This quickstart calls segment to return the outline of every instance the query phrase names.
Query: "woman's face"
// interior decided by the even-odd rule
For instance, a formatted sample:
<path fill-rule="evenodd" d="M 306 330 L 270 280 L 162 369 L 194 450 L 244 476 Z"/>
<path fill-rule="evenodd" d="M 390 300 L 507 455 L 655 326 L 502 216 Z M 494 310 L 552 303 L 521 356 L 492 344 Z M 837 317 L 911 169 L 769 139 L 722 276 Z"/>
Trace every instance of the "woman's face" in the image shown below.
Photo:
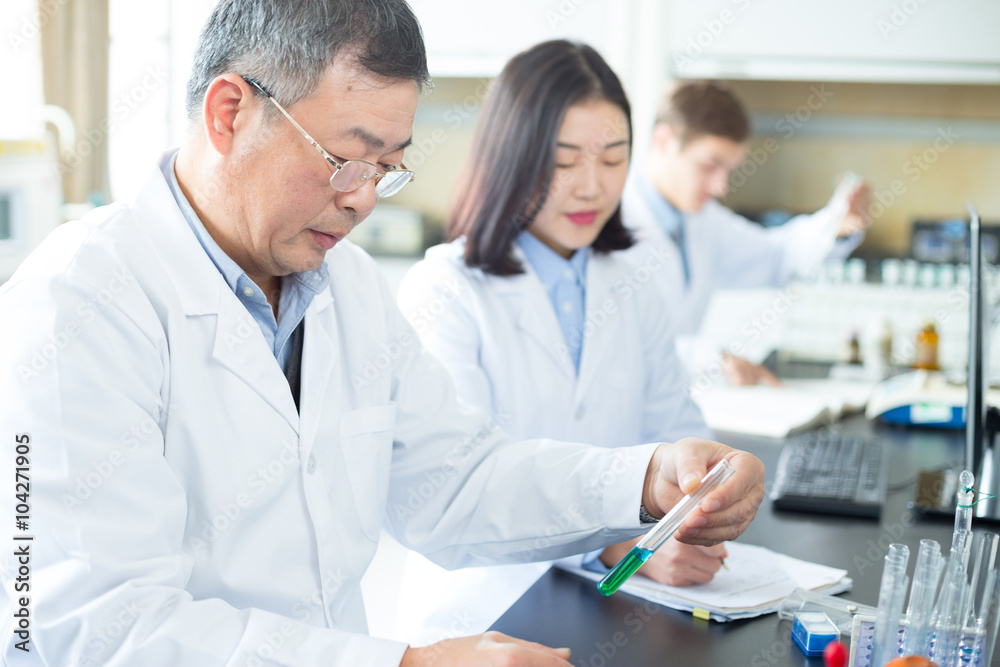
<path fill-rule="evenodd" d="M 605 100 L 592 100 L 569 107 L 557 138 L 556 165 L 546 201 L 527 231 L 567 259 L 577 250 L 591 245 L 618 206 L 629 167 L 628 122 L 621 108 Z"/>

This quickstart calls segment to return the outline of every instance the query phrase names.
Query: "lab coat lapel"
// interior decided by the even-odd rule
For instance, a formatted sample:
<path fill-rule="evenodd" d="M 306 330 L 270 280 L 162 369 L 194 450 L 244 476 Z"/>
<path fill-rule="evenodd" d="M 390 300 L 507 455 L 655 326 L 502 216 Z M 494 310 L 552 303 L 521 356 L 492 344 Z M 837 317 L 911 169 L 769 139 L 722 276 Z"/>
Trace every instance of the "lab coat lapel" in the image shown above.
<path fill-rule="evenodd" d="M 640 265 L 648 259 L 657 272 L 663 271 L 668 274 L 673 299 L 681 298 L 690 291 L 694 276 L 698 273 L 692 266 L 694 261 L 692 249 L 692 226 L 690 216 L 685 213 L 685 246 L 692 278 L 690 282 L 685 280 L 680 252 L 675 242 L 666 233 L 634 180 L 630 178 L 626 183 L 622 199 L 622 211 L 623 221 L 633 234 L 638 245 L 629 251 L 632 261 Z M 660 278 L 657 282 L 665 284 Z"/>
<path fill-rule="evenodd" d="M 184 270 L 165 276 L 174 286 L 183 311 L 188 318 L 216 316 L 215 340 L 205 340 L 206 344 L 212 344 L 212 356 L 261 396 L 298 432 L 299 419 L 287 381 L 252 316 L 240 302 L 198 241 L 178 207 L 161 172 L 156 170 L 130 205 L 135 211 L 135 217 L 150 239 L 153 250 L 161 256 L 165 266 L 184 266 Z M 170 159 L 168 152 L 160 160 Z"/>
<path fill-rule="evenodd" d="M 337 397 L 332 395 L 336 388 L 330 386 L 334 368 L 337 362 L 338 338 L 335 315 L 332 306 L 334 300 L 328 287 L 314 297 L 305 315 L 305 332 L 300 394 L 301 440 L 307 445 L 301 454 L 306 457 L 318 431 L 323 415 L 323 408 L 339 404 Z"/>
<path fill-rule="evenodd" d="M 516 257 L 523 267 L 525 272 L 517 276 L 505 277 L 491 277 L 510 310 L 518 328 L 534 341 L 553 362 L 560 372 L 575 382 L 576 374 L 555 313 L 544 286 L 527 261 L 520 249 L 515 246 L 513 250 Z"/>
<path fill-rule="evenodd" d="M 575 395 L 578 402 L 586 393 L 592 384 L 600 379 L 601 374 L 599 370 L 606 356 L 616 349 L 622 338 L 618 333 L 620 325 L 620 306 L 608 306 L 609 300 L 616 303 L 613 297 L 613 286 L 625 276 L 614 275 L 612 269 L 615 263 L 603 261 L 607 258 L 592 253 L 587 265 L 587 275 L 585 297 L 585 306 L 584 335 L 579 374 Z"/>
<path fill-rule="evenodd" d="M 213 357 L 249 386 L 282 415 L 295 431 L 299 431 L 299 416 L 287 381 L 272 352 L 268 347 L 258 325 L 251 315 L 233 293 L 227 289 L 220 291 L 216 332 L 213 351 Z"/>

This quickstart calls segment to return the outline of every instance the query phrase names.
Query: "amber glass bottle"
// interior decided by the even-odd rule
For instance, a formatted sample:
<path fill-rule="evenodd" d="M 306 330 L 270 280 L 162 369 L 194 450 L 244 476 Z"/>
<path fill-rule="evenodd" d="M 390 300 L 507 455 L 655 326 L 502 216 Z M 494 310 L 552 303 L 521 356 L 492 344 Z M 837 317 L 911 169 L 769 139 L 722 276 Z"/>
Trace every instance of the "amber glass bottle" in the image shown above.
<path fill-rule="evenodd" d="M 938 370 L 938 350 L 939 336 L 933 323 L 928 323 L 917 333 L 914 363 L 914 368 L 919 369 Z"/>

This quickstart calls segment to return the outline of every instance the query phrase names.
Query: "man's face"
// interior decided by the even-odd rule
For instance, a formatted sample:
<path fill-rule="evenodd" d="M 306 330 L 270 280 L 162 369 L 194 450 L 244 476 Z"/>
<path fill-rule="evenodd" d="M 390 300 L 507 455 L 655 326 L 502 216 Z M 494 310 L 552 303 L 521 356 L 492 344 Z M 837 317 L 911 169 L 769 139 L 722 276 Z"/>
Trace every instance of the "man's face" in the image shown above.
<path fill-rule="evenodd" d="M 319 268 L 327 251 L 370 214 L 376 202 L 374 179 L 351 193 L 337 192 L 329 183 L 334 169 L 284 116 L 277 116 L 265 121 L 261 112 L 256 121 L 243 126 L 248 135 L 233 170 L 236 194 L 229 199 L 234 210 L 241 257 L 237 261 L 252 276 L 280 276 Z M 419 89 L 415 81 L 383 81 L 339 59 L 327 72 L 314 94 L 286 108 L 289 113 L 336 161 L 363 160 L 383 167 L 401 165 L 404 147 L 410 142 Z M 256 98 L 262 110 L 271 104 L 266 98 Z"/>
<path fill-rule="evenodd" d="M 723 197 L 727 193 L 729 176 L 745 159 L 746 145 L 715 135 L 704 135 L 694 138 L 682 145 L 676 135 L 666 142 L 663 160 L 666 172 L 660 181 L 669 201 L 680 210 L 686 212 L 698 212 L 710 199 Z"/>

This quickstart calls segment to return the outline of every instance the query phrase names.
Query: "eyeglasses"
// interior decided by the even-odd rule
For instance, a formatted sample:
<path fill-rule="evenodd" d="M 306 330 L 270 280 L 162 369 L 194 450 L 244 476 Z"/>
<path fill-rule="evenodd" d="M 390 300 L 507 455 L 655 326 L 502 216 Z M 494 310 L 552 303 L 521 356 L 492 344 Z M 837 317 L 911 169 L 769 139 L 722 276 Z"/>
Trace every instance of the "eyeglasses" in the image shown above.
<path fill-rule="evenodd" d="M 340 164 L 308 134 L 275 99 L 257 82 L 244 76 L 245 81 L 259 89 L 311 144 L 335 170 L 330 179 L 330 185 L 337 191 L 347 193 L 357 190 L 370 180 L 375 179 L 375 195 L 380 198 L 387 198 L 397 193 L 414 178 L 414 172 L 408 169 L 401 163 L 399 168 L 393 166 L 380 171 L 378 166 L 366 161 L 358 160 L 348 160 Z"/>

